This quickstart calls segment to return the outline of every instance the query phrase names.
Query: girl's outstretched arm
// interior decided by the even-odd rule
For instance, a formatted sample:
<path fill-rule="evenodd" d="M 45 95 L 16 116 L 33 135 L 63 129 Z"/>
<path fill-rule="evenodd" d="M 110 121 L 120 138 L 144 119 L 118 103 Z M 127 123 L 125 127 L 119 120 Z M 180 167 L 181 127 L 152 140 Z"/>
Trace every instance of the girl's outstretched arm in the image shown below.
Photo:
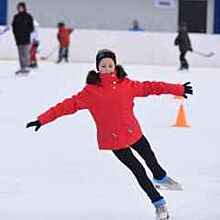
<path fill-rule="evenodd" d="M 151 81 L 153 82 L 147 81 L 142 82 L 136 81 L 132 81 L 130 80 L 131 85 L 134 97 L 142 97 L 150 95 L 156 95 L 169 94 L 186 97 L 186 94 L 193 94 L 192 86 L 188 85 L 190 84 L 190 82 L 183 84 L 175 84 L 171 83 L 159 82 Z"/>
<path fill-rule="evenodd" d="M 41 114 L 38 116 L 36 121 L 30 122 L 26 125 L 26 127 L 30 127 L 35 126 L 35 131 L 36 131 L 43 125 L 53 121 L 62 116 L 72 114 L 79 110 L 84 109 L 88 109 L 89 105 L 89 95 L 87 90 L 86 87 L 83 90 L 76 95 L 74 95 L 70 98 L 68 98 L 59 103 L 52 107 L 42 114 Z"/>

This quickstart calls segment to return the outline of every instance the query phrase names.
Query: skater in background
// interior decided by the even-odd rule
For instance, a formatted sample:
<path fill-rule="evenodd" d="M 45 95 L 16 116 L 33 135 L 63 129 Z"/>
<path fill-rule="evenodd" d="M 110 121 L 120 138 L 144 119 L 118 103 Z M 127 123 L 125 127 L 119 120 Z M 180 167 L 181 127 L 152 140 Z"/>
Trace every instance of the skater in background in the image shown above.
<path fill-rule="evenodd" d="M 129 30 L 130 31 L 144 31 L 144 29 L 140 27 L 139 22 L 138 20 L 133 20 L 132 25 L 131 29 L 130 27 Z"/>
<path fill-rule="evenodd" d="M 67 62 L 69 61 L 69 50 L 70 40 L 70 36 L 73 31 L 73 29 L 71 28 L 67 28 L 63 22 L 59 22 L 61 23 L 58 23 L 58 32 L 57 36 L 59 43 L 59 51 L 57 63 L 60 63 L 63 59 L 64 57 L 66 63 Z"/>
<path fill-rule="evenodd" d="M 31 34 L 31 40 L 30 57 L 30 67 L 32 68 L 36 68 L 38 67 L 37 56 L 38 48 L 40 43 L 38 30 L 39 24 L 35 19 L 34 21 L 34 29 L 32 33 Z"/>
<path fill-rule="evenodd" d="M 150 95 L 156 95 L 169 94 L 187 97 L 187 94 L 193 94 L 192 88 L 188 83 L 182 84 L 174 84 L 162 82 L 153 82 L 147 81 L 141 82 L 132 80 L 128 78 L 126 73 L 122 66 L 117 65 L 116 57 L 113 51 L 105 49 L 98 52 L 96 58 L 96 65 L 98 72 L 92 70 L 88 73 L 85 87 L 77 94 L 59 103 L 42 114 L 39 115 L 36 121 L 29 122 L 25 127 L 35 127 L 35 132 L 42 126 L 62 116 L 75 113 L 77 110 L 88 109 L 96 122 L 98 143 L 101 150 L 110 150 L 123 164 L 129 168 L 136 178 L 138 183 L 151 200 L 156 209 L 156 216 L 157 220 L 165 220 L 169 218 L 165 200 L 161 194 L 157 190 L 155 186 L 162 188 L 174 190 L 181 190 L 181 185 L 168 176 L 166 171 L 160 165 L 148 141 L 144 135 L 138 122 L 133 112 L 134 102 L 134 98 L 139 97 L 146 97 Z M 144 167 L 134 155 L 133 150 L 137 152 L 142 157 L 153 174 L 153 183 L 148 176 Z"/>
<path fill-rule="evenodd" d="M 189 66 L 189 65 L 185 57 L 187 52 L 190 51 L 192 52 L 193 51 L 187 29 L 187 25 L 184 21 L 179 27 L 178 34 L 175 40 L 174 44 L 177 46 L 179 46 L 180 55 L 179 60 L 180 58 L 180 66 L 179 70 L 188 70 Z"/>
<path fill-rule="evenodd" d="M 34 30 L 33 19 L 31 15 L 27 12 L 26 4 L 24 2 L 20 2 L 19 4 L 18 2 L 17 9 L 18 13 L 14 16 L 13 20 L 12 25 L 13 32 L 18 50 L 20 68 L 21 69 L 16 72 L 16 74 L 22 73 L 21 74 L 25 73 L 29 73 L 29 69 L 28 69 L 30 62 L 29 64 L 30 59 L 29 56 L 30 40 L 30 36 L 33 30 Z"/>

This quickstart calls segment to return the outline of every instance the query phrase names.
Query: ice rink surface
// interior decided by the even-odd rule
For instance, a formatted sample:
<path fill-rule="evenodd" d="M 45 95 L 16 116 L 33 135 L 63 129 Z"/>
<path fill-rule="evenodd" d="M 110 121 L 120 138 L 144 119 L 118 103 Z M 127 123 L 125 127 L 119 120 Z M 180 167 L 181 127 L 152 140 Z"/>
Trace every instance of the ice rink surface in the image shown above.
<path fill-rule="evenodd" d="M 95 125 L 89 112 L 85 110 L 78 112 L 74 115 L 64 117 L 43 127 L 36 133 L 31 129 L 26 129 L 25 124 L 31 120 L 35 120 L 37 115 L 64 98 L 71 96 L 83 87 L 88 70 L 94 68 L 94 64 L 84 64 L 74 63 L 57 65 L 52 63 L 40 63 L 40 69 L 33 71 L 28 77 L 16 77 L 14 73 L 18 67 L 16 62 L 8 61 L 0 61 L 0 205 L 0 220 L 130 220 L 154 220 L 154 208 L 129 171 L 114 156 L 110 151 L 99 151 L 97 146 Z M 191 128 L 175 128 L 170 126 L 175 123 L 180 101 L 169 95 L 138 98 L 135 102 L 135 113 L 162 166 L 166 169 L 169 175 L 181 182 L 184 188 L 184 192 L 161 192 L 167 201 L 172 220 L 220 220 L 220 157 L 220 104 L 219 100 L 220 90 L 220 69 L 202 68 L 192 68 L 187 72 L 178 72 L 176 67 L 167 67 L 124 65 L 130 79 L 145 80 L 159 80 L 170 82 L 183 83 L 189 81 L 194 85 L 194 95 L 184 101 L 184 105 L 187 121 Z M 147 170 L 150 177 L 152 174 Z"/>

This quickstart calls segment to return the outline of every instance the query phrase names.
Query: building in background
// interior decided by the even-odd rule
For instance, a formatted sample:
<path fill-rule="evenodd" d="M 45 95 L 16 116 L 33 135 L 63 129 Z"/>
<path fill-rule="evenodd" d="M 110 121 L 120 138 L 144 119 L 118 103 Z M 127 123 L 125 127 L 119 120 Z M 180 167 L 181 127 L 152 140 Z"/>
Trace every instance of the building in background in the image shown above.
<path fill-rule="evenodd" d="M 97 0 L 62 0 L 26 0 L 25 2 L 29 5 L 31 13 L 35 15 L 36 19 L 42 24 L 42 27 L 55 27 L 57 23 L 61 20 L 65 21 L 68 26 L 72 26 L 83 29 L 96 29 L 119 30 L 127 30 L 134 18 L 138 19 L 144 30 L 152 32 L 176 32 L 178 25 L 182 22 L 186 22 L 189 28 L 189 32 L 204 33 L 220 33 L 220 0 L 141 0 L 137 1 L 131 0 L 113 0 L 109 1 Z M 7 18 L 9 24 L 11 21 L 15 6 L 20 0 L 0 0 L 0 24 L 5 24 Z"/>

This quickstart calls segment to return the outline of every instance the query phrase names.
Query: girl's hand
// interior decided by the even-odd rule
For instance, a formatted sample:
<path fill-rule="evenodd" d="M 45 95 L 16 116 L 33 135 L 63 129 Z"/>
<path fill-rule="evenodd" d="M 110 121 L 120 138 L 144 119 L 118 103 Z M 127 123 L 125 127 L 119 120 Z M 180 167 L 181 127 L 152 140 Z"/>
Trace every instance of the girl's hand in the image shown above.
<path fill-rule="evenodd" d="M 38 131 L 41 126 L 41 125 L 40 121 L 36 120 L 37 121 L 34 121 L 27 123 L 26 128 L 33 127 L 35 127 L 35 132 Z"/>
<path fill-rule="evenodd" d="M 183 97 L 187 99 L 187 95 L 186 94 L 194 95 L 193 94 L 193 90 L 191 85 L 188 85 L 192 82 L 188 82 L 183 84 L 184 88 L 184 92 Z"/>

